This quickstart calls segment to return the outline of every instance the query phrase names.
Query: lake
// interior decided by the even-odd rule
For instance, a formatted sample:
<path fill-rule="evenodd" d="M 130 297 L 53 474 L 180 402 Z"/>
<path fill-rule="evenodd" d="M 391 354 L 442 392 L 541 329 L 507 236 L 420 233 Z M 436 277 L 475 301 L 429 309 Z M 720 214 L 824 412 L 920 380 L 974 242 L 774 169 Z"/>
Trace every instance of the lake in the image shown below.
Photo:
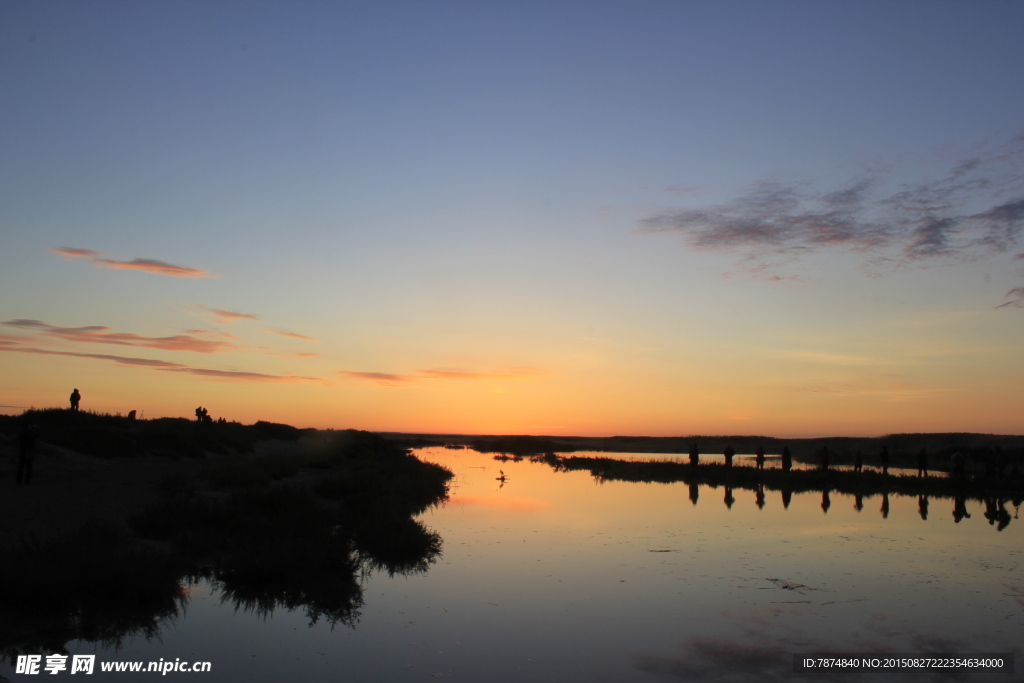
<path fill-rule="evenodd" d="M 352 627 L 310 623 L 303 611 L 276 610 L 269 615 L 236 610 L 208 580 L 191 585 L 184 612 L 160 625 L 160 639 L 133 638 L 118 650 L 80 641 L 69 644 L 71 654 L 97 654 L 97 661 L 210 661 L 211 674 L 167 674 L 221 681 L 419 681 L 437 678 L 467 681 L 551 681 L 792 680 L 793 652 L 1009 652 L 1019 647 L 1024 630 L 1024 524 L 1018 520 L 1020 500 L 967 501 L 955 512 L 953 498 L 892 496 L 864 497 L 859 507 L 852 496 L 795 493 L 786 507 L 779 491 L 766 491 L 761 502 L 753 491 L 669 484 L 598 481 L 586 471 L 557 471 L 543 462 L 505 460 L 466 449 L 427 448 L 416 451 L 420 458 L 454 470 L 449 500 L 418 517 L 443 540 L 441 556 L 424 572 L 393 576 L 381 571 L 363 574 L 361 612 Z M 941 675 L 871 674 L 870 680 L 946 680 Z M 1020 673 L 967 676 L 957 680 L 1020 680 Z M 0 674 L 12 680 L 29 680 L 4 664 Z M 645 460 L 653 455 L 601 454 Z M 135 678 L 98 672 L 92 678 Z M 838 672 L 834 680 L 858 679 Z"/>

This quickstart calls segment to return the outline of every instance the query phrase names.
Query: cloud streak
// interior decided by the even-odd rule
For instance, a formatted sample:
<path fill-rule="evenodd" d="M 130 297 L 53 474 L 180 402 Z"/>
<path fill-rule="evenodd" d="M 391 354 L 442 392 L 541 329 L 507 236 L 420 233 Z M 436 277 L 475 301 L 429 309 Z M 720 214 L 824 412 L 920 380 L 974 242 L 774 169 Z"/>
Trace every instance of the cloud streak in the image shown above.
<path fill-rule="evenodd" d="M 480 371 L 457 368 L 442 368 L 417 370 L 411 374 L 404 374 L 358 371 L 339 371 L 340 375 L 347 379 L 372 382 L 385 386 L 399 386 L 423 381 L 440 380 L 514 380 L 527 379 L 542 376 L 548 374 L 543 369 L 523 366 L 511 366 L 488 371 Z"/>
<path fill-rule="evenodd" d="M 197 336 L 186 334 L 163 337 L 148 337 L 131 333 L 114 332 L 107 326 L 87 326 L 72 328 L 57 327 L 38 320 L 28 319 L 8 320 L 2 324 L 8 326 L 31 330 L 43 336 L 78 343 L 90 343 L 149 348 L 171 351 L 183 351 L 201 353 L 214 353 L 235 349 L 235 345 L 221 340 L 201 338 Z"/>
<path fill-rule="evenodd" d="M 101 257 L 103 253 L 91 249 L 68 247 L 55 247 L 50 250 L 66 258 L 88 258 L 93 265 L 110 269 L 121 270 L 134 270 L 175 277 L 196 278 L 216 277 L 209 272 L 190 267 L 171 264 L 160 260 L 148 258 L 137 258 L 130 260 L 121 260 Z"/>
<path fill-rule="evenodd" d="M 242 313 L 223 309 L 215 309 L 207 307 L 197 303 L 192 303 L 191 306 L 198 309 L 212 318 L 217 322 L 221 324 L 230 324 L 242 320 L 250 320 L 257 321 L 261 320 L 260 316 L 253 314 Z"/>
<path fill-rule="evenodd" d="M 291 375 L 275 375 L 260 373 L 202 368 L 160 360 L 103 354 L 93 354 L 51 350 L 32 347 L 16 347 L 0 346 L 0 352 L 16 352 L 39 355 L 60 356 L 108 361 L 122 366 L 141 367 L 163 371 L 188 374 L 218 379 L 253 382 L 288 383 L 322 383 L 320 378 Z"/>
<path fill-rule="evenodd" d="M 638 221 L 642 232 L 677 234 L 693 250 L 741 254 L 744 265 L 756 272 L 768 258 L 797 259 L 807 254 L 831 250 L 863 253 L 873 265 L 894 265 L 933 260 L 972 261 L 992 254 L 1006 252 L 1017 244 L 1024 229 L 1024 173 L 1020 167 L 1024 152 L 1024 135 L 1019 135 L 999 151 L 957 161 L 939 179 L 915 185 L 886 186 L 884 173 L 875 172 L 856 179 L 835 191 L 815 191 L 803 185 L 768 182 L 757 184 L 741 195 L 717 205 L 700 208 L 684 208 L 660 212 Z"/>
<path fill-rule="evenodd" d="M 262 330 L 262 331 L 275 334 L 283 337 L 307 341 L 317 342 L 320 340 L 307 336 L 289 331 L 276 329 L 267 328 Z"/>

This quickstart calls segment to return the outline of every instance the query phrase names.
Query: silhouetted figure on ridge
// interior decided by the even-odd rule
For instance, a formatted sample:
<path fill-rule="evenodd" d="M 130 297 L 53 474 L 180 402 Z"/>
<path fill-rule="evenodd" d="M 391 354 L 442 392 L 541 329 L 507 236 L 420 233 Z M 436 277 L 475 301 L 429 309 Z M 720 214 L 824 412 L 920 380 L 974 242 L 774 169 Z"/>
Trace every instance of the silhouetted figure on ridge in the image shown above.
<path fill-rule="evenodd" d="M 965 475 L 966 458 L 962 452 L 958 451 L 951 456 L 951 474 L 956 479 L 963 479 Z"/>
<path fill-rule="evenodd" d="M 689 498 L 694 506 L 697 504 L 699 496 L 699 484 L 689 484 Z"/>
<path fill-rule="evenodd" d="M 789 448 L 787 446 L 783 448 L 781 459 L 781 463 L 783 471 L 786 472 L 790 471 L 792 467 L 792 456 Z"/>
<path fill-rule="evenodd" d="M 698 444 L 695 442 L 691 444 L 689 454 L 689 461 L 692 466 L 697 466 L 699 462 L 699 449 Z"/>
<path fill-rule="evenodd" d="M 759 445 L 756 454 L 756 467 L 759 471 L 764 468 L 765 458 L 765 452 L 763 446 Z"/>
<path fill-rule="evenodd" d="M 923 521 L 927 521 L 928 511 L 929 505 L 929 501 L 927 496 L 921 495 L 918 500 L 919 509 L 919 513 Z"/>
<path fill-rule="evenodd" d="M 922 447 L 917 457 L 918 477 L 928 477 L 928 457 L 926 449 Z"/>
<path fill-rule="evenodd" d="M 731 444 L 726 446 L 724 453 L 725 461 L 725 465 L 728 469 L 732 467 L 732 461 L 735 454 L 735 450 L 731 446 Z"/>
<path fill-rule="evenodd" d="M 127 416 L 127 419 L 131 421 L 135 421 L 136 419 L 137 411 L 135 410 L 130 410 Z"/>
<path fill-rule="evenodd" d="M 38 427 L 24 422 L 19 431 L 19 450 L 18 465 L 16 477 L 16 484 L 19 485 L 23 483 L 27 485 L 31 484 L 36 443 L 39 433 Z"/>
<path fill-rule="evenodd" d="M 887 475 L 888 471 L 889 461 L 890 458 L 887 446 L 883 445 L 881 449 L 880 455 L 880 459 L 882 468 L 882 473 Z"/>
<path fill-rule="evenodd" d="M 74 388 L 69 398 L 70 404 L 70 410 L 74 411 L 78 411 L 81 398 L 81 395 L 78 389 Z"/>

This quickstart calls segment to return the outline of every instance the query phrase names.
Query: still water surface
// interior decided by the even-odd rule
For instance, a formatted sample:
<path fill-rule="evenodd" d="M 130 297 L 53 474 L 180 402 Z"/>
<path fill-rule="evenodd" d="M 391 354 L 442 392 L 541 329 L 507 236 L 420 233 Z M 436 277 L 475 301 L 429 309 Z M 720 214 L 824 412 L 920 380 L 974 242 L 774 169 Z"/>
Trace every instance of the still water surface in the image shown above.
<path fill-rule="evenodd" d="M 851 496 L 796 493 L 786 510 L 779 492 L 769 491 L 760 509 L 753 492 L 737 490 L 729 507 L 724 488 L 701 487 L 695 504 L 686 484 L 600 483 L 584 471 L 557 472 L 544 463 L 504 461 L 471 450 L 419 449 L 420 458 L 445 465 L 456 473 L 449 501 L 419 518 L 443 538 L 443 555 L 426 573 L 392 577 L 385 573 L 363 576 L 364 607 L 354 628 L 312 625 L 301 612 L 278 611 L 268 618 L 233 610 L 207 582 L 193 586 L 186 612 L 163 627 L 160 641 L 133 640 L 117 651 L 82 642 L 69 643 L 71 653 L 97 653 L 98 661 L 175 659 L 212 661 L 211 674 L 168 674 L 173 678 L 201 677 L 211 681 L 420 681 L 438 678 L 467 681 L 581 681 L 790 680 L 793 652 L 1006 652 L 1019 649 L 1024 633 L 1024 526 L 1012 501 L 1005 503 L 1011 522 L 1001 530 L 987 518 L 981 501 L 967 501 L 968 518 L 954 521 L 952 499 L 932 498 L 924 510 L 916 497 L 889 496 L 886 516 L 881 496 L 865 498 L 860 511 Z M 943 677 L 872 674 L 870 680 L 939 680 Z M 990 675 L 959 680 L 1022 680 L 1019 673 L 1007 678 Z M 107 674 L 110 681 L 154 675 Z M 0 673 L 13 680 L 25 679 L 4 666 Z"/>

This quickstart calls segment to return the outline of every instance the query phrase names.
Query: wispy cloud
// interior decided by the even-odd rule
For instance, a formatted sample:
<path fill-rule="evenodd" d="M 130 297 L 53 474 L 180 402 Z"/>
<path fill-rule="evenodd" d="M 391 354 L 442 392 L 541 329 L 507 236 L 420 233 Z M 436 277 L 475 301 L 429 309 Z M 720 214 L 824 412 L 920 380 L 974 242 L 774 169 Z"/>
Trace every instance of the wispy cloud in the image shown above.
<path fill-rule="evenodd" d="M 64 247 L 57 247 L 50 250 L 65 257 L 72 258 L 88 257 L 89 258 L 101 256 L 101 253 L 91 249 Z"/>
<path fill-rule="evenodd" d="M 103 354 L 93 354 L 51 350 L 32 347 L 16 347 L 0 346 L 0 352 L 17 352 L 29 354 L 70 357 L 109 361 L 122 366 L 141 367 L 163 371 L 181 373 L 227 380 L 282 383 L 322 383 L 320 378 L 291 375 L 275 375 L 251 372 L 202 368 L 160 360 Z"/>
<path fill-rule="evenodd" d="M 2 324 L 7 326 L 31 330 L 42 336 L 78 343 L 90 343 L 140 347 L 174 351 L 184 351 L 202 353 L 214 353 L 237 348 L 232 344 L 221 340 L 204 338 L 194 335 L 186 334 L 163 337 L 149 337 L 132 333 L 116 332 L 105 326 L 88 326 L 69 328 L 54 326 L 38 320 L 28 319 L 8 320 Z"/>
<path fill-rule="evenodd" d="M 125 270 L 136 270 L 175 277 L 216 277 L 209 272 L 190 267 L 171 264 L 160 260 L 148 258 L 137 258 L 130 260 L 121 260 L 109 258 L 101 258 L 102 253 L 91 249 L 68 247 L 57 247 L 50 250 L 67 258 L 88 258 L 93 265 L 110 269 Z"/>
<path fill-rule="evenodd" d="M 264 328 L 262 331 L 279 335 L 279 336 L 306 341 L 318 342 L 318 340 L 314 338 L 290 331 L 268 328 Z"/>
<path fill-rule="evenodd" d="M 1004 298 L 1008 298 L 1010 300 L 997 306 L 996 308 L 1012 307 L 1015 308 L 1024 308 L 1024 287 L 1017 287 L 1010 290 L 1007 293 Z"/>
<path fill-rule="evenodd" d="M 348 379 L 373 382 L 385 386 L 398 386 L 420 381 L 439 380 L 491 380 L 496 379 L 509 380 L 524 379 L 541 376 L 547 374 L 543 369 L 523 366 L 511 366 L 488 371 L 483 371 L 455 368 L 445 368 L 418 370 L 411 374 L 402 374 L 375 372 L 349 371 L 338 371 L 342 376 Z"/>
<path fill-rule="evenodd" d="M 828 250 L 863 253 L 873 267 L 882 264 L 894 265 L 938 259 L 968 261 L 1009 250 L 1016 245 L 1024 229 L 1024 173 L 1020 167 L 1024 154 L 1024 135 L 1018 136 L 996 151 L 955 161 L 941 178 L 916 185 L 887 185 L 885 172 L 869 172 L 834 191 L 813 190 L 800 183 L 760 182 L 741 195 L 718 205 L 661 211 L 638 222 L 643 232 L 678 234 L 691 249 L 735 253 L 742 257 L 742 265 L 753 269 L 771 260 L 800 258 L 805 255 Z"/>
<path fill-rule="evenodd" d="M 221 309 L 215 309 L 196 303 L 192 303 L 189 305 L 220 324 L 230 324 L 242 320 L 249 320 L 258 321 L 262 319 L 257 315 Z"/>
<path fill-rule="evenodd" d="M 360 381 L 368 381 L 377 383 L 386 386 L 393 386 L 414 381 L 416 378 L 412 376 L 389 373 L 357 371 L 338 371 L 345 378 Z"/>

